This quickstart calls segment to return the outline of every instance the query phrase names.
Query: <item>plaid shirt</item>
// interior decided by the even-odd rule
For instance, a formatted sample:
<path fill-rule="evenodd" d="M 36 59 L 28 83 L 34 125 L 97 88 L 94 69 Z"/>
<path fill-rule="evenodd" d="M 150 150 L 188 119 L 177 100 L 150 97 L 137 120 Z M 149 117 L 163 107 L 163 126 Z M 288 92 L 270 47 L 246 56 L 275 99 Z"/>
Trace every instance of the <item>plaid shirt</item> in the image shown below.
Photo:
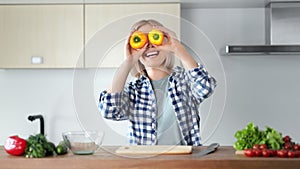
<path fill-rule="evenodd" d="M 145 76 L 143 76 L 129 83 L 125 88 L 125 90 L 119 93 L 108 93 L 105 91 L 101 92 L 99 102 L 99 109 L 105 118 L 115 120 L 129 120 L 129 138 L 130 144 L 145 145 L 155 145 L 157 140 L 157 117 L 156 102 L 154 92 L 152 88 L 150 80 Z M 211 95 L 216 85 L 215 79 L 209 75 L 203 66 L 199 64 L 197 68 L 187 71 L 180 67 L 177 66 L 169 78 L 169 85 L 168 94 L 171 99 L 173 108 L 174 108 L 180 129 L 185 142 L 188 145 L 192 145 L 197 146 L 201 145 L 200 142 L 199 126 L 200 122 L 199 111 L 198 109 L 200 104 L 203 100 Z"/>

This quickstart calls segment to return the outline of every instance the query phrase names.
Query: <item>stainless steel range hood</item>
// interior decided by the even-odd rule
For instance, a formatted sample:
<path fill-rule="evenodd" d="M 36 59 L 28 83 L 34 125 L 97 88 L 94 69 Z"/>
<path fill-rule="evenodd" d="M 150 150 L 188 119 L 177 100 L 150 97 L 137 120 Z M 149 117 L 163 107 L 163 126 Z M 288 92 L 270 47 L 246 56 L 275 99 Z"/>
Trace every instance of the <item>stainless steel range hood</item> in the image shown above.
<path fill-rule="evenodd" d="M 265 11 L 266 11 L 265 18 L 266 16 L 265 22 L 266 21 L 265 25 L 266 43 L 261 45 L 230 45 L 226 46 L 226 53 L 231 54 L 262 54 L 260 53 L 267 54 L 300 54 L 300 2 L 272 2 L 267 5 Z"/>

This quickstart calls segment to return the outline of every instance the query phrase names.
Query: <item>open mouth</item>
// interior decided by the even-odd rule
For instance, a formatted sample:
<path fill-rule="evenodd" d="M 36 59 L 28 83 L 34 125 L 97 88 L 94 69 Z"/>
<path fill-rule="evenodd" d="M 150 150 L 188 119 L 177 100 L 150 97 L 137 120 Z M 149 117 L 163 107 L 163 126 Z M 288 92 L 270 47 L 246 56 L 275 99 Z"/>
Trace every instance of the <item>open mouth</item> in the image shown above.
<path fill-rule="evenodd" d="M 153 52 L 149 52 L 145 54 L 145 57 L 151 57 L 159 55 L 159 51 L 151 51 Z"/>

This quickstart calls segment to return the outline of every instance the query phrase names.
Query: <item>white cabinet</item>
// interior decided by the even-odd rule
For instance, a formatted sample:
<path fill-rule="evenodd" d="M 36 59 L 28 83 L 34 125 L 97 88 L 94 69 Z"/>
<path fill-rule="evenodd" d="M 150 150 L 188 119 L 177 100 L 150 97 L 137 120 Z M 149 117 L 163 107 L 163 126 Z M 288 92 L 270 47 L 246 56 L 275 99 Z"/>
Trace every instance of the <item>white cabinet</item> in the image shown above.
<path fill-rule="evenodd" d="M 118 67 L 124 58 L 124 45 L 129 34 L 131 26 L 136 22 L 142 19 L 154 19 L 160 22 L 167 27 L 173 30 L 179 37 L 180 27 L 180 5 L 176 3 L 172 4 L 173 3 L 166 4 L 161 3 L 157 4 L 89 4 L 85 5 L 85 67 L 89 68 L 102 67 L 100 68 L 111 67 Z"/>
<path fill-rule="evenodd" d="M 148 4 L 144 4 L 42 4 L 36 5 L 32 4 L 0 5 L 0 68 L 75 68 L 118 67 L 124 57 L 124 45 L 132 25 L 136 22 L 142 19 L 155 19 L 174 31 L 179 37 L 180 29 L 180 3 L 166 3 Z"/>
<path fill-rule="evenodd" d="M 69 68 L 77 66 L 83 67 L 83 58 L 79 57 L 83 50 L 83 46 L 84 42 L 83 33 L 84 28 L 83 23 L 83 5 L 49 5 L 0 5 L 0 68 Z"/>

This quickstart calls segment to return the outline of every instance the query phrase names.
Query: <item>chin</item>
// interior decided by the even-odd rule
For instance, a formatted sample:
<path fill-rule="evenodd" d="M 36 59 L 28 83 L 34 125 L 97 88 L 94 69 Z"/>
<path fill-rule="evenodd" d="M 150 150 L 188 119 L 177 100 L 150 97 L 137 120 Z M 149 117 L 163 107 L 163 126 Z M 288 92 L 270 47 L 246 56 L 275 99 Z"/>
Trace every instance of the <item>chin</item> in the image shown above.
<path fill-rule="evenodd" d="M 160 63 L 157 62 L 153 63 L 155 62 L 150 63 L 152 62 L 149 63 L 149 62 L 145 64 L 144 63 L 145 67 L 153 68 L 157 68 L 164 67 L 164 62 L 158 62 Z"/>

